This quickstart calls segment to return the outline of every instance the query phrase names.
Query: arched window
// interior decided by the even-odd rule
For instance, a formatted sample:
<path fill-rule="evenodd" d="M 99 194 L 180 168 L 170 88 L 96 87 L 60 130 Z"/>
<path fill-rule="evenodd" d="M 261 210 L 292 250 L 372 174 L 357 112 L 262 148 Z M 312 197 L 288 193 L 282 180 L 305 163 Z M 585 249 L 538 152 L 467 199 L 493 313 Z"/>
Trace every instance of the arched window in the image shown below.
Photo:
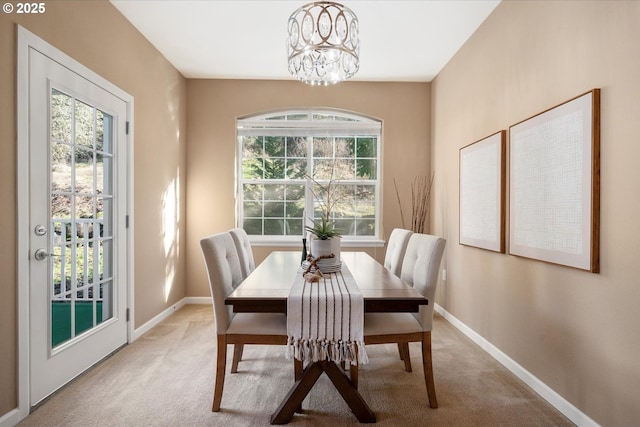
<path fill-rule="evenodd" d="M 335 205 L 331 209 L 331 219 L 342 234 L 344 243 L 372 242 L 380 240 L 380 184 L 381 122 L 370 118 L 333 110 L 294 110 L 242 118 L 237 121 L 238 150 L 237 175 L 237 223 L 250 235 L 252 242 L 273 244 L 299 241 L 304 232 L 304 227 L 321 218 L 321 203 L 318 188 L 331 182 L 336 191 Z"/>

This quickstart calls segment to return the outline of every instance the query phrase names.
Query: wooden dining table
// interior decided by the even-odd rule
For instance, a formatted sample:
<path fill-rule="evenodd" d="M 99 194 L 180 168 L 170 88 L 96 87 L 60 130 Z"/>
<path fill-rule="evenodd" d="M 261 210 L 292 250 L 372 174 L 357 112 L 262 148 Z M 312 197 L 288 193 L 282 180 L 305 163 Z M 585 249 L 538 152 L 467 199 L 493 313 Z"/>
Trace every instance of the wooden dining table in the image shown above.
<path fill-rule="evenodd" d="M 233 306 L 233 312 L 256 312 L 287 313 L 287 299 L 295 279 L 300 272 L 301 252 L 279 251 L 270 254 L 225 300 L 225 304 Z M 380 312 L 418 312 L 421 305 L 428 305 L 428 300 L 414 288 L 403 281 L 365 252 L 349 252 L 343 251 L 341 255 L 342 264 L 347 266 L 363 296 L 365 313 Z M 310 362 L 304 369 L 303 373 L 294 383 L 280 405 L 271 417 L 271 424 L 287 424 L 299 409 L 304 399 L 323 372 L 327 375 L 359 421 L 363 423 L 376 423 L 375 415 L 358 391 L 355 385 L 340 366 L 331 361 Z"/>

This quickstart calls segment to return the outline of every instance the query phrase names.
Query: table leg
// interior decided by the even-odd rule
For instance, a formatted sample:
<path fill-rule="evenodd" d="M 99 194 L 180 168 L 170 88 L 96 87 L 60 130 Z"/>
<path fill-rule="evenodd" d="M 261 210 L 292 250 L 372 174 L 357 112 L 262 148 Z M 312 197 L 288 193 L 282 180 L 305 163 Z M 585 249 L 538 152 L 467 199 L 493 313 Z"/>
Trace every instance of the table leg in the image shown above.
<path fill-rule="evenodd" d="M 309 364 L 304 370 L 300 378 L 296 381 L 287 394 L 285 398 L 271 417 L 270 424 L 285 424 L 289 422 L 298 408 L 300 407 L 304 399 L 324 370 L 318 362 Z"/>
<path fill-rule="evenodd" d="M 359 421 L 361 423 L 375 423 L 376 419 L 373 413 L 358 391 L 353 382 L 339 369 L 335 363 L 330 362 L 323 366 L 325 372 Z"/>
<path fill-rule="evenodd" d="M 295 376 L 294 380 L 297 381 L 302 377 L 303 367 L 304 369 L 303 362 L 296 359 L 294 359 L 294 368 Z M 300 404 L 298 408 L 297 408 L 295 412 L 300 413 L 302 413 L 302 404 Z"/>
<path fill-rule="evenodd" d="M 294 384 L 287 394 L 285 398 L 271 417 L 271 424 L 285 424 L 289 422 L 298 408 L 322 373 L 325 372 L 354 414 L 361 423 L 376 423 L 375 416 L 362 397 L 353 383 L 337 365 L 333 362 L 324 361 L 311 363 L 306 367 L 301 376 Z"/>

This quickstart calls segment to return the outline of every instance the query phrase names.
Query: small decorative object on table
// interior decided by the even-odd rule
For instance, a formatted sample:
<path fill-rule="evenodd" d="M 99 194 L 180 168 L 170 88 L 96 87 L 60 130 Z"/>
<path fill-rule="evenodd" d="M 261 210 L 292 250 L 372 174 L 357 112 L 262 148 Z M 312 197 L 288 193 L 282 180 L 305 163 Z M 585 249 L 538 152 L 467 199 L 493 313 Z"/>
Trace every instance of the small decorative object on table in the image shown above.
<path fill-rule="evenodd" d="M 330 273 L 339 271 L 341 267 L 341 262 L 332 265 L 337 265 L 337 267 L 330 268 L 324 267 L 320 264 L 323 260 L 327 260 L 333 263 L 335 258 L 334 254 L 330 255 L 325 255 L 314 258 L 312 255 L 308 255 L 307 259 L 302 263 L 303 271 L 302 276 L 308 281 L 312 283 L 315 282 L 319 282 L 323 276 L 323 272 L 326 273 Z"/>

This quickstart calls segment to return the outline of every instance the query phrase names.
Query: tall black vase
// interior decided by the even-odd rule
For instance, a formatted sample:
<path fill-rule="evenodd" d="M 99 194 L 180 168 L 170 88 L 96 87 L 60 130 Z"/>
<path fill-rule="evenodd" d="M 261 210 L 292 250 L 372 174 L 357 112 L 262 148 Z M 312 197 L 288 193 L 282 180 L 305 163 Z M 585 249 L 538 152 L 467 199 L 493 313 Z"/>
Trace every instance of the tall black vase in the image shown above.
<path fill-rule="evenodd" d="M 305 261 L 307 258 L 307 248 L 306 243 L 307 239 L 306 238 L 302 238 L 302 250 L 301 263 Z"/>

